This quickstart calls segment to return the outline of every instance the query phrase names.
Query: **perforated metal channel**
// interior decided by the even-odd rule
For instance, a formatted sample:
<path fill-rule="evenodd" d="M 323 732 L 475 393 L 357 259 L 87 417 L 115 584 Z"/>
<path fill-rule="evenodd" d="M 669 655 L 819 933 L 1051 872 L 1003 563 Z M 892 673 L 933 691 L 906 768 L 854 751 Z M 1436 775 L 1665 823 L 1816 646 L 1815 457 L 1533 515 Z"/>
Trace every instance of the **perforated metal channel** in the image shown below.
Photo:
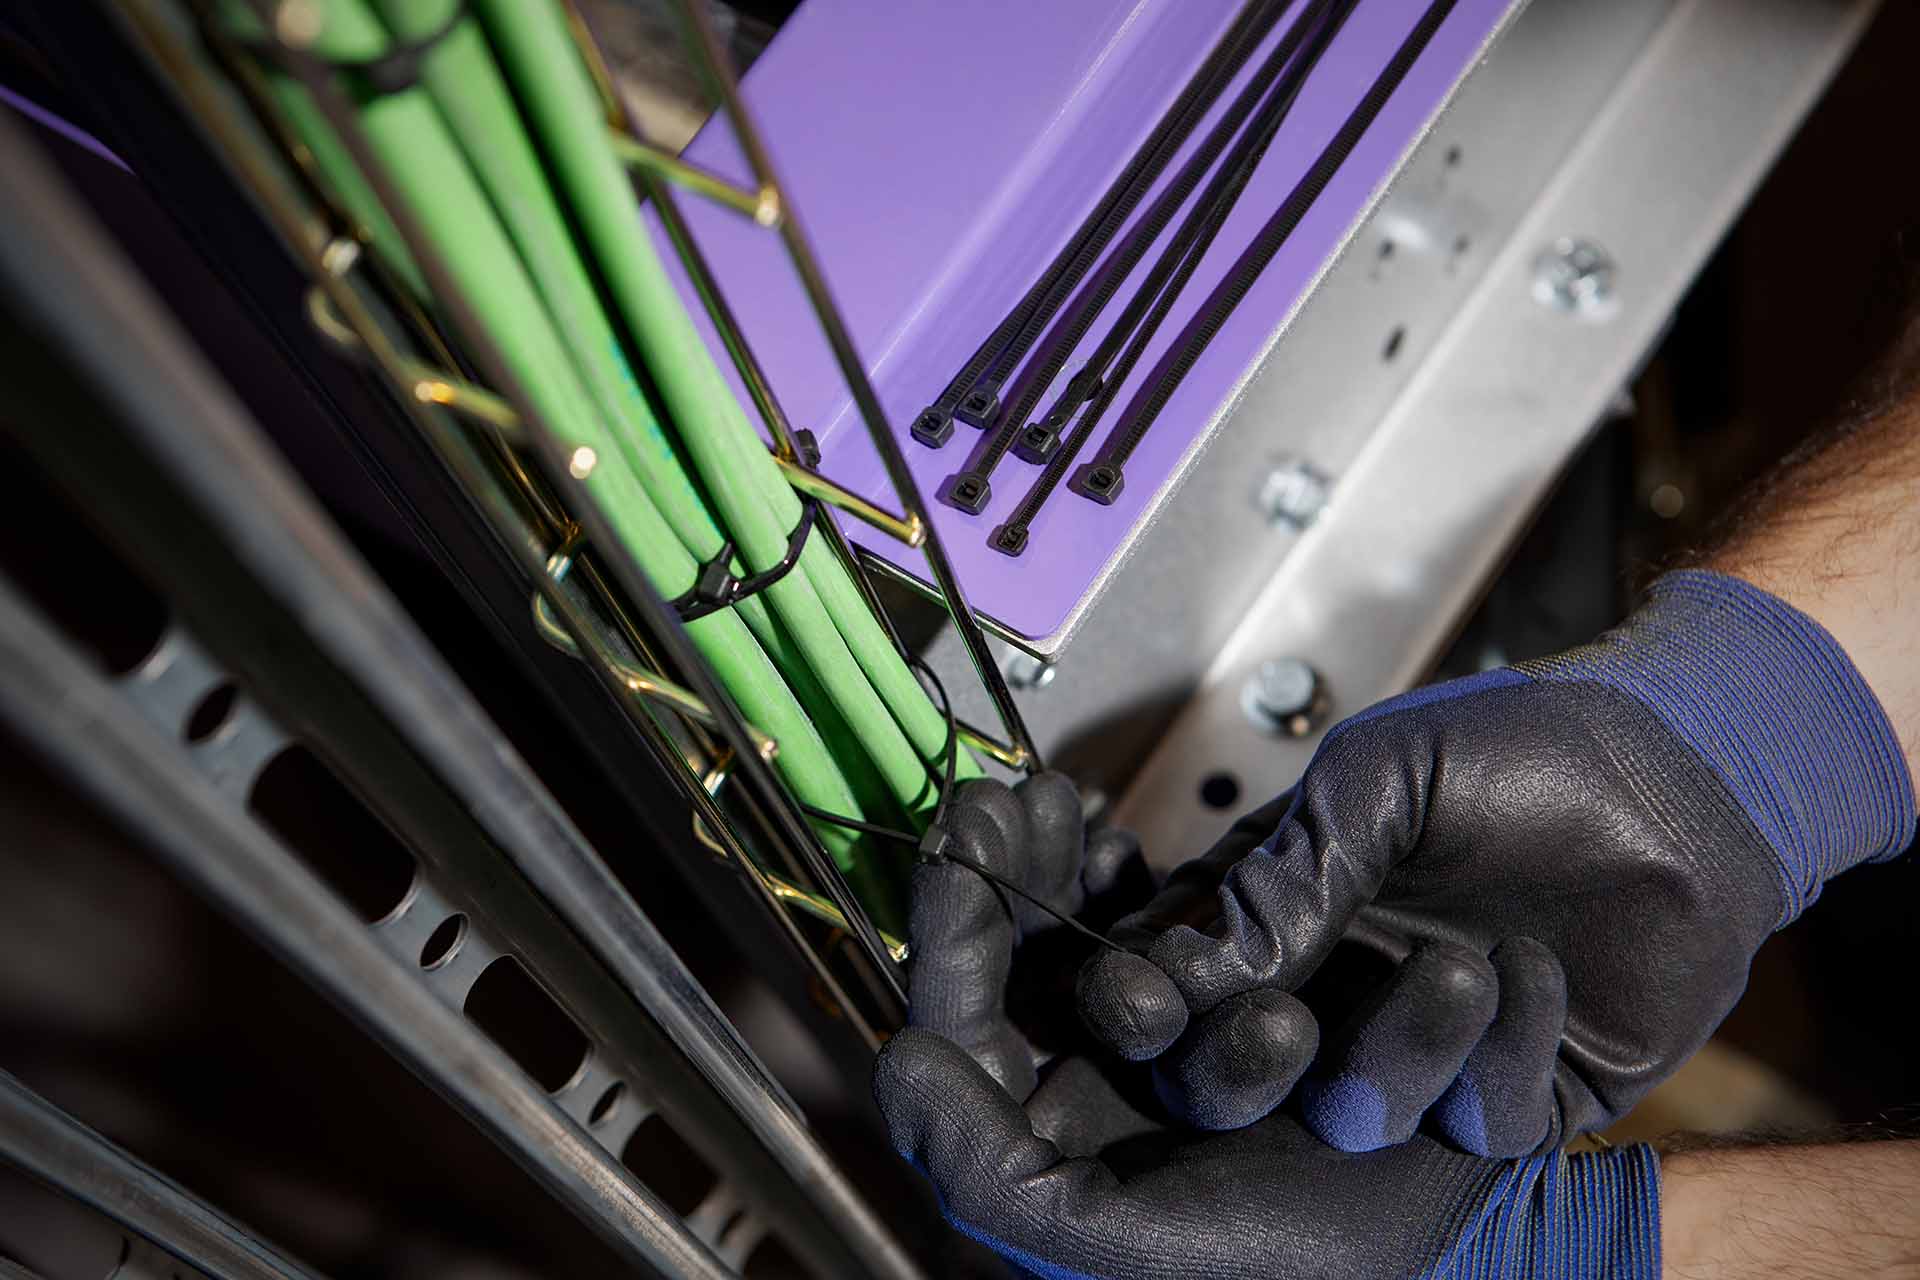
<path fill-rule="evenodd" d="M 246 806 L 266 768 L 297 743 L 177 622 L 170 623 L 152 653 L 117 682 L 124 693 L 158 729 L 179 738 L 199 769 L 235 802 Z M 412 882 L 398 905 L 368 926 L 378 940 L 445 1004 L 464 1013 L 475 984 L 494 962 L 509 955 L 539 982 L 529 959 L 513 950 L 490 923 L 484 904 L 450 884 L 438 882 L 416 858 Z M 554 1104 L 580 1125 L 614 1160 L 620 1161 L 634 1132 L 658 1110 L 638 1071 L 589 1030 L 542 984 L 543 993 L 582 1031 L 588 1046 L 584 1060 L 566 1081 L 547 1095 Z M 768 1231 L 727 1179 L 718 1177 L 697 1206 L 683 1216 L 686 1227 L 737 1273 Z M 125 1262 L 114 1280 L 169 1279 L 168 1271 L 127 1271 Z M 434 936 L 453 923 L 451 947 Z M 225 711 L 213 724 L 209 703 Z"/>

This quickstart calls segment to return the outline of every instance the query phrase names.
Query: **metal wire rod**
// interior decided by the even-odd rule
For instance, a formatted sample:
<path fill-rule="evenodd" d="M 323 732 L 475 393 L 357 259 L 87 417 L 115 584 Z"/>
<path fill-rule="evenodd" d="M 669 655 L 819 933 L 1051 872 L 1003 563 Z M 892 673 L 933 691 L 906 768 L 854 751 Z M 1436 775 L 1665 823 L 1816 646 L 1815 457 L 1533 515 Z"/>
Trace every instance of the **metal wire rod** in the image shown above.
<path fill-rule="evenodd" d="M 897 495 L 910 514 L 928 526 L 923 552 L 938 589 L 983 687 L 988 691 L 1007 735 L 1031 772 L 1042 768 L 1040 755 L 971 608 L 895 434 L 876 395 L 800 222 L 775 172 L 758 128 L 746 108 L 727 56 L 701 5 L 692 0 L 673 0 L 695 62 L 720 101 L 757 183 L 777 194 L 784 210 L 778 231 Z"/>
<path fill-rule="evenodd" d="M 690 691 L 652 672 L 643 671 L 620 659 L 596 639 L 588 648 L 600 662 L 618 673 L 630 692 L 716 727 L 719 721 L 711 708 Z M 543 638 L 557 649 L 581 657 L 582 645 L 554 615 L 545 595 L 536 591 L 532 597 L 532 617 Z M 555 582 L 564 581 L 575 563 L 582 540 L 577 531 L 548 557 L 545 575 Z M 748 723 L 746 727 L 760 758 L 771 763 L 779 753 L 776 740 Z"/>
<path fill-rule="evenodd" d="M 0 1156 L 61 1193 L 87 1205 L 176 1258 L 220 1280 L 324 1280 L 319 1274 L 294 1261 L 248 1228 L 235 1223 L 154 1168 L 148 1166 L 36 1094 L 10 1074 L 0 1070 Z"/>
<path fill-rule="evenodd" d="M 411 395 L 424 403 L 440 404 L 497 429 L 511 441 L 523 446 L 529 443 L 521 419 L 510 403 L 482 387 L 420 362 L 403 357 L 398 360 Z M 796 492 L 826 502 L 914 549 L 923 546 L 927 525 L 917 516 L 899 517 L 793 459 L 775 453 L 775 463 Z M 353 350 L 361 345 L 360 335 L 337 315 L 324 290 L 317 285 L 308 291 L 307 310 L 316 329 L 342 349 Z"/>
<path fill-rule="evenodd" d="M 824 490 L 829 483 L 815 471 L 817 448 L 808 456 L 759 361 L 684 218 L 672 191 L 647 176 L 638 184 L 655 211 L 773 441 L 776 463 L 797 492 L 828 500 L 915 548 L 922 546 L 928 525 L 917 513 L 903 521 L 847 492 L 839 501 Z M 576 41 L 599 89 L 612 127 L 637 137 L 638 115 L 615 88 L 587 17 L 573 0 L 564 0 Z M 821 532 L 901 658 L 911 664 L 915 659 L 900 636 L 859 556 L 837 523 L 827 521 Z M 995 742 L 982 748 L 999 762 L 1018 768 L 1022 757 Z"/>
<path fill-rule="evenodd" d="M 761 226 L 774 228 L 782 221 L 782 206 L 777 192 L 765 186 L 758 191 L 745 190 L 625 131 L 616 129 L 610 134 L 615 155 L 631 168 L 664 179 L 751 218 Z"/>
<path fill-rule="evenodd" d="M 402 357 L 401 364 L 409 384 L 407 392 L 422 403 L 437 404 L 492 427 L 515 444 L 525 444 L 521 421 L 509 403 L 484 388 L 418 360 Z M 344 349 L 360 346 L 360 337 L 337 315 L 323 290 L 316 286 L 308 290 L 306 302 L 310 321 L 321 334 Z"/>

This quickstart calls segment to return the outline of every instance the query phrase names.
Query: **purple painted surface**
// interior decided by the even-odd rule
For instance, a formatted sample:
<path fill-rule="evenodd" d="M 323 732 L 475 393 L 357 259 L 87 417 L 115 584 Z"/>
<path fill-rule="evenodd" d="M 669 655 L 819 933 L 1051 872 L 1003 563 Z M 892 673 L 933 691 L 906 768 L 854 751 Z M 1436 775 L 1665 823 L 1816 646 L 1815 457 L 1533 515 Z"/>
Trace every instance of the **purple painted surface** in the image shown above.
<path fill-rule="evenodd" d="M 987 540 L 1041 470 L 1009 455 L 993 474 L 994 501 L 979 518 L 954 511 L 931 496 L 974 448 L 980 433 L 960 423 L 945 449 L 927 450 L 905 430 L 1067 240 L 1233 19 L 1240 0 L 891 0 L 807 0 L 747 76 L 746 93 L 974 607 L 1036 640 L 1057 631 L 1258 357 L 1508 11 L 1511 0 L 1461 0 L 1349 160 L 1197 363 L 1127 466 L 1126 491 L 1108 508 L 1060 488 L 1033 523 L 1030 550 L 1016 560 L 989 549 Z M 682 205 L 790 419 L 817 432 L 829 476 L 892 509 L 899 506 L 776 236 L 717 206 L 687 198 Z M 1423 0 L 1365 0 L 1329 49 L 1259 171 L 1080 460 L 1090 458 L 1163 352 L 1335 132 L 1427 6 Z M 746 174 L 728 128 L 715 123 L 690 148 L 689 157 L 732 177 Z M 925 578 L 920 555 L 849 521 L 854 540 Z M 1299 0 L 1216 106 L 1223 108 L 1307 0 Z M 1064 372 L 1070 374 L 1098 343 L 1122 306 L 1110 305 Z M 723 369 L 729 362 L 684 278 L 689 303 Z M 1211 113 L 1166 171 L 1170 175 L 1214 121 Z"/>

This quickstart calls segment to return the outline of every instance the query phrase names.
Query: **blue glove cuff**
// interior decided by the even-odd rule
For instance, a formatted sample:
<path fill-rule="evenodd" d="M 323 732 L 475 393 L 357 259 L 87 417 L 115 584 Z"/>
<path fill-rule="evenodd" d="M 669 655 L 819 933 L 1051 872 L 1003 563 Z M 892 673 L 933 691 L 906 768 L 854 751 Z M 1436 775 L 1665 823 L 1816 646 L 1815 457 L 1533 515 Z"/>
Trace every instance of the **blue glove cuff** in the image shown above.
<path fill-rule="evenodd" d="M 1542 681 L 1594 681 L 1619 689 L 1649 708 L 1712 767 L 1769 844 L 1779 861 L 1783 899 L 1782 926 L 1795 918 L 1815 899 L 1824 881 L 1856 864 L 1895 857 L 1915 839 L 1915 791 L 1900 743 L 1877 698 L 1835 639 L 1813 619 L 1747 582 L 1719 573 L 1689 569 L 1659 578 L 1640 611 L 1592 644 L 1520 669 Z"/>
<path fill-rule="evenodd" d="M 1594 1154 L 1570 1156 L 1557 1152 L 1512 1162 L 1454 1248 L 1422 1277 L 1429 1280 L 1661 1280 L 1661 1230 L 1658 1160 L 1651 1147 L 1637 1145 Z"/>

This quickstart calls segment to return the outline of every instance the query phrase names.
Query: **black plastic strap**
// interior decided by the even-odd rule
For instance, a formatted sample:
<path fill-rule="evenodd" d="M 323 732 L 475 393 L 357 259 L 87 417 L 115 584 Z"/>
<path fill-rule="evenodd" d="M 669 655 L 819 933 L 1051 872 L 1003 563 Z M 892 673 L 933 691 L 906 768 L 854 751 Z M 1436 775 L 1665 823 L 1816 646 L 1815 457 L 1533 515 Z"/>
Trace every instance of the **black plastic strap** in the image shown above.
<path fill-rule="evenodd" d="M 694 586 L 668 603 L 683 621 L 693 621 L 734 605 L 774 585 L 794 568 L 803 552 L 810 534 L 819 516 L 819 504 L 814 498 L 802 497 L 802 515 L 790 535 L 786 553 L 780 561 L 768 569 L 745 577 L 734 576 L 730 566 L 737 552 L 731 541 L 725 542 L 714 556 L 702 565 Z"/>
<path fill-rule="evenodd" d="M 956 784 L 955 772 L 958 750 L 958 721 L 942 683 L 929 665 L 915 655 L 907 654 L 908 663 L 934 688 L 948 729 L 936 779 L 940 785 L 934 815 L 925 832 L 917 836 L 884 825 L 847 817 L 801 802 L 798 807 L 813 819 L 888 840 L 913 850 L 916 863 L 934 865 L 950 862 L 965 868 L 1050 915 L 1070 929 L 1111 950 L 1125 951 L 1119 944 L 960 851 L 944 823 Z"/>
<path fill-rule="evenodd" d="M 456 0 L 446 19 L 435 29 L 415 39 L 395 42 L 386 53 L 368 59 L 348 60 L 323 59 L 273 40 L 243 41 L 241 46 L 280 63 L 297 58 L 312 58 L 346 77 L 351 95 L 360 103 L 408 90 L 419 83 L 425 57 L 457 28 L 468 15 L 468 0 Z"/>

